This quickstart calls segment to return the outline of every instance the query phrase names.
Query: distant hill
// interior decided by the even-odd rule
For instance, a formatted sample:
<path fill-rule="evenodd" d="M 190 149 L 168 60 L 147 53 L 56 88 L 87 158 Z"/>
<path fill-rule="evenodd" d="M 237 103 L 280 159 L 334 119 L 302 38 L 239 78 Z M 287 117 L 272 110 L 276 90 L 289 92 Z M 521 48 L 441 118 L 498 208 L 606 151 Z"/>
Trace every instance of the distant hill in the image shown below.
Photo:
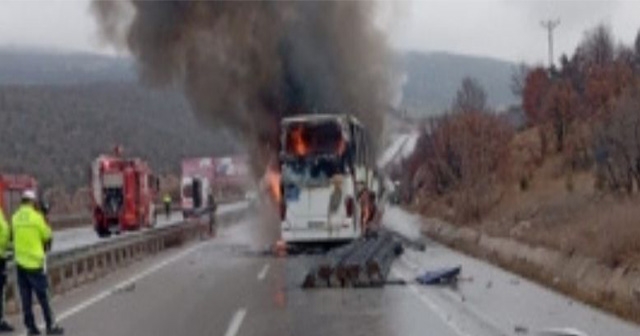
<path fill-rule="evenodd" d="M 98 83 L 84 85 L 0 86 L 0 133 L 3 139 L 0 143 L 0 170 L 33 173 L 46 186 L 64 186 L 74 188 L 86 184 L 88 180 L 89 162 L 101 153 L 110 152 L 115 145 L 122 144 L 126 154 L 146 158 L 158 173 L 179 172 L 182 157 L 206 155 L 221 155 L 230 153 L 235 147 L 231 140 L 222 132 L 213 133 L 198 124 L 182 95 L 176 92 L 160 92 L 147 90 L 133 83 Z"/>
<path fill-rule="evenodd" d="M 136 82 L 136 75 L 133 62 L 130 58 L 114 57 L 85 53 L 78 53 L 60 52 L 30 48 L 0 47 L 0 85 L 37 85 L 50 84 L 54 85 L 63 84 L 82 84 L 100 82 Z"/>
<path fill-rule="evenodd" d="M 89 161 L 100 153 L 110 150 L 113 145 L 122 143 L 129 154 L 145 157 L 161 172 L 178 172 L 180 158 L 187 156 L 228 154 L 237 146 L 219 130 L 214 132 L 205 128 L 195 118 L 182 94 L 174 91 L 159 92 L 143 88 L 138 84 L 133 61 L 129 59 L 82 53 L 67 53 L 33 49 L 0 47 L 0 135 L 0 170 L 23 171 L 36 175 L 46 185 L 80 186 L 86 183 Z M 485 87 L 491 104 L 495 106 L 507 105 L 515 101 L 508 88 L 513 64 L 490 59 L 441 53 L 407 53 L 401 57 L 400 66 L 404 67 L 408 76 L 404 88 L 403 106 L 412 114 L 438 113 L 446 109 L 465 75 L 476 77 Z"/>
<path fill-rule="evenodd" d="M 402 107 L 408 110 L 411 115 L 427 115 L 440 113 L 449 107 L 464 76 L 476 77 L 483 86 L 487 93 L 489 104 L 495 108 L 504 108 L 517 102 L 516 98 L 511 92 L 509 87 L 511 76 L 516 65 L 510 62 L 490 58 L 453 54 L 441 52 L 428 53 L 408 52 L 400 57 L 400 63 L 406 72 L 407 78 L 403 88 L 403 96 Z"/>

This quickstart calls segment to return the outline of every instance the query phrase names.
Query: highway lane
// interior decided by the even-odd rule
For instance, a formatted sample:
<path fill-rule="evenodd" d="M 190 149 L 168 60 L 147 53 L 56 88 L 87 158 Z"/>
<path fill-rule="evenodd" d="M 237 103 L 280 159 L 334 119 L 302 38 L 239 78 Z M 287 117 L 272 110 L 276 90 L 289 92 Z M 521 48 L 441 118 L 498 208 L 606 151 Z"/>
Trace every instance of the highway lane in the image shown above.
<path fill-rule="evenodd" d="M 66 250 L 95 244 L 101 240 L 95 232 L 91 224 L 87 224 L 87 226 L 76 228 L 57 231 L 54 231 L 53 236 L 53 244 L 52 249 L 54 252 Z M 176 211 L 168 218 L 162 213 L 158 214 L 156 226 L 158 228 L 177 224 L 183 221 L 182 213 L 180 211 Z M 233 203 L 223 204 L 218 207 L 217 213 L 221 214 L 247 207 L 248 203 L 244 201 Z M 144 230 L 140 231 L 132 232 L 122 234 L 129 234 L 139 232 L 144 232 Z"/>
<path fill-rule="evenodd" d="M 194 246 L 158 267 L 149 272 L 144 268 L 129 270 L 135 278 L 102 296 L 90 293 L 73 304 L 65 303 L 63 298 L 55 302 L 56 308 L 72 309 L 62 322 L 70 335 L 374 335 L 441 335 L 445 336 L 486 335 L 534 335 L 548 328 L 576 328 L 590 335 L 640 335 L 640 328 L 561 296 L 509 273 L 430 242 L 426 252 L 409 251 L 394 266 L 392 274 L 409 280 L 425 269 L 455 264 L 462 264 L 465 280 L 456 288 L 445 287 L 391 286 L 381 289 L 328 289 L 302 290 L 299 286 L 311 257 L 303 256 L 278 259 L 253 253 L 273 241 L 277 234 L 275 228 L 265 223 L 262 215 L 222 229 L 217 238 Z M 396 209 L 390 209 L 385 217 L 388 225 L 415 234 L 419 220 Z"/>

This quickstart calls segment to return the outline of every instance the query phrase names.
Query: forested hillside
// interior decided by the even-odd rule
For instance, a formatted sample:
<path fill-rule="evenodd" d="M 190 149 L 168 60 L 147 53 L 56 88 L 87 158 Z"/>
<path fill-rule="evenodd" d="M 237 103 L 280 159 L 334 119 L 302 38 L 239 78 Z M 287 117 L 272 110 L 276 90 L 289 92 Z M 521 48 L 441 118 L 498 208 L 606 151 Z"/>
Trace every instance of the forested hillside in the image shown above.
<path fill-rule="evenodd" d="M 0 133 L 2 137 L 0 144 L 0 171 L 27 172 L 36 176 L 46 186 L 63 186 L 73 189 L 87 183 L 89 162 L 99 154 L 109 151 L 117 144 L 124 145 L 126 155 L 137 155 L 147 159 L 158 172 L 178 172 L 180 161 L 183 157 L 198 155 L 217 155 L 229 153 L 234 146 L 221 131 L 213 132 L 196 121 L 186 101 L 181 94 L 169 91 L 162 92 L 146 90 L 136 83 L 97 83 L 99 84 L 42 86 L 0 86 Z"/>

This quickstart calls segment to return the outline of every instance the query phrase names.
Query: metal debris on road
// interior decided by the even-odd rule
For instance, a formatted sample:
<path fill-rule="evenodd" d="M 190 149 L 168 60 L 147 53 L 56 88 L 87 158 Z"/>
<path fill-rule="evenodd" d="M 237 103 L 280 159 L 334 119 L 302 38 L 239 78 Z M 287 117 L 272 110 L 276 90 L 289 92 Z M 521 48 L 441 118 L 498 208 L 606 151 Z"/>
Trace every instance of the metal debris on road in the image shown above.
<path fill-rule="evenodd" d="M 427 271 L 422 275 L 417 277 L 416 281 L 421 284 L 426 285 L 451 284 L 457 282 L 461 271 L 461 266 L 454 267 L 450 267 L 437 270 L 433 271 Z"/>
<path fill-rule="evenodd" d="M 379 287 L 388 284 L 402 285 L 406 283 L 401 280 L 387 280 L 393 260 L 403 253 L 404 249 L 400 239 L 389 231 L 382 229 L 371 233 L 350 243 L 331 250 L 320 258 L 308 271 L 302 284 L 302 288 L 329 287 L 353 287 L 357 288 L 368 287 Z"/>
<path fill-rule="evenodd" d="M 130 293 L 136 290 L 136 283 L 134 282 L 128 284 L 115 288 L 112 293 L 115 294 L 119 294 Z"/>
<path fill-rule="evenodd" d="M 553 328 L 551 329 L 546 329 L 537 333 L 537 335 L 544 336 L 588 336 L 587 334 L 577 329 L 573 328 Z"/>

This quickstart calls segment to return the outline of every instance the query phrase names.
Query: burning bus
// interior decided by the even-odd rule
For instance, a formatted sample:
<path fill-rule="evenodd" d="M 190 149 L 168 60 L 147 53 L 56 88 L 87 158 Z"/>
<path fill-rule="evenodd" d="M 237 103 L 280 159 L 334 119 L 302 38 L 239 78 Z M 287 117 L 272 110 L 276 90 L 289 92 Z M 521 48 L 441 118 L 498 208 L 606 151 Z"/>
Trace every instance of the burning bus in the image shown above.
<path fill-rule="evenodd" d="M 379 182 L 373 167 L 374 155 L 369 139 L 362 125 L 356 118 L 346 115 L 305 115 L 282 119 L 279 162 L 280 174 L 279 190 L 274 192 L 280 207 L 282 239 L 287 243 L 332 243 L 352 240 L 362 235 L 376 216 Z"/>

